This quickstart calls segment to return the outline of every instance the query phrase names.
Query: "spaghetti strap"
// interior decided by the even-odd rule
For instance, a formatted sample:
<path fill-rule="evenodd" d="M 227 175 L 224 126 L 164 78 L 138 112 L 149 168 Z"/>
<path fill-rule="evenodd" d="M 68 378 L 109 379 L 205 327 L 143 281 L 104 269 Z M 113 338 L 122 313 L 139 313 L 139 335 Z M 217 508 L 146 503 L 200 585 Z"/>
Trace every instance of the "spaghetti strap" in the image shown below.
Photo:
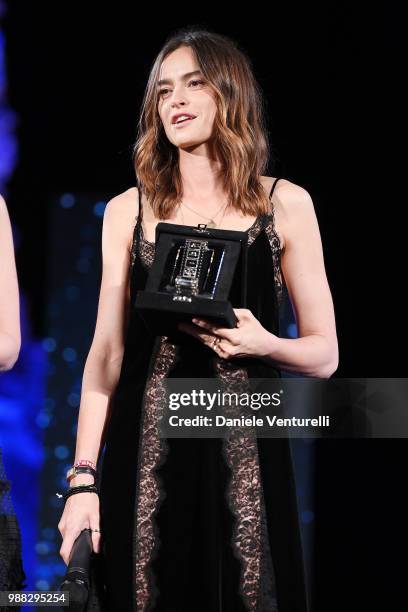
<path fill-rule="evenodd" d="M 279 181 L 281 177 L 277 177 L 274 182 L 271 189 L 269 196 L 269 199 L 271 199 L 276 185 L 278 181 Z"/>
<path fill-rule="evenodd" d="M 272 201 L 272 197 L 275 187 L 277 183 L 280 179 L 282 177 L 277 177 L 274 181 L 271 188 L 269 195 L 269 200 L 271 201 L 272 205 L 270 208 L 270 212 L 268 213 L 264 213 L 261 215 L 262 225 L 261 224 L 262 229 L 265 229 L 271 222 L 272 220 L 272 228 L 274 229 L 275 222 L 274 219 L 274 207 Z"/>
<path fill-rule="evenodd" d="M 140 237 L 144 235 L 142 224 L 143 218 L 143 209 L 141 193 L 142 194 L 139 184 L 136 184 L 136 188 L 138 192 L 138 215 L 136 223 L 136 228 L 138 240 L 140 240 Z"/>
<path fill-rule="evenodd" d="M 133 232 L 133 237 L 131 255 L 131 261 L 133 266 L 136 256 L 140 249 L 141 233 L 142 229 L 141 225 L 142 217 L 142 204 L 140 195 L 141 191 L 138 184 L 136 182 L 136 187 L 138 194 L 138 213 L 135 224 Z"/>
<path fill-rule="evenodd" d="M 141 192 L 140 188 L 138 184 L 136 184 L 136 188 L 138 192 L 138 215 L 137 222 L 140 226 L 142 220 L 142 216 L 143 212 L 142 207 Z"/>

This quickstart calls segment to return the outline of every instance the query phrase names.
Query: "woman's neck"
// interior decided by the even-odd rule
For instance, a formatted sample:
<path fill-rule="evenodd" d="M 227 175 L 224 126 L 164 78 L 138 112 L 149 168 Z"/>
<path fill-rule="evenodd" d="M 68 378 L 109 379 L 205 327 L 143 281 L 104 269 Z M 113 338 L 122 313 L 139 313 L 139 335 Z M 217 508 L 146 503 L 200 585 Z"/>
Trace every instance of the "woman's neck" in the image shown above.
<path fill-rule="evenodd" d="M 179 164 L 180 172 L 183 188 L 183 201 L 188 202 L 197 207 L 208 205 L 209 201 L 222 203 L 226 198 L 223 179 L 221 172 L 220 162 L 211 159 L 206 156 L 196 154 L 181 152 L 179 158 Z"/>

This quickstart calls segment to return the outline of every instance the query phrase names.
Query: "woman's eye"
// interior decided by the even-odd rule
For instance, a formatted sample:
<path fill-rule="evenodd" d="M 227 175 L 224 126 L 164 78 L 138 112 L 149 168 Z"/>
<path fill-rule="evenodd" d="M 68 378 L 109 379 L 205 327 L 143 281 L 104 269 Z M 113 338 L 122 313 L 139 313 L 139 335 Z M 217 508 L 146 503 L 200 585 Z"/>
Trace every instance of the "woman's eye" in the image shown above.
<path fill-rule="evenodd" d="M 193 80 L 189 82 L 189 86 L 191 84 L 202 84 L 205 82 L 201 80 Z M 159 91 L 159 97 L 170 90 L 168 88 L 164 88 L 160 90 Z"/>

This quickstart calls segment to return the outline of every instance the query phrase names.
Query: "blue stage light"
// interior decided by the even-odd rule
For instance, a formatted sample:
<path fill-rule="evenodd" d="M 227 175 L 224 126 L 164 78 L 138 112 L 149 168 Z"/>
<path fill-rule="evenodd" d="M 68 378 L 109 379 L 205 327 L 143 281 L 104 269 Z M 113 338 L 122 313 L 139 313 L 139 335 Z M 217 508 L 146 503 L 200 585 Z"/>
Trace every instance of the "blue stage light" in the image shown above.
<path fill-rule="evenodd" d="M 66 347 L 63 351 L 62 356 L 63 354 L 63 359 L 68 362 L 72 362 L 76 360 L 77 358 L 77 352 L 71 347 Z"/>
<path fill-rule="evenodd" d="M 287 331 L 288 337 L 293 338 L 297 338 L 298 334 L 297 327 L 295 323 L 292 323 L 287 326 Z"/>
<path fill-rule="evenodd" d="M 67 398 L 67 403 L 72 407 L 77 407 L 79 406 L 80 398 L 79 394 L 75 393 L 70 393 Z"/>
<path fill-rule="evenodd" d="M 84 257 L 81 257 L 81 258 L 77 260 L 76 267 L 77 270 L 83 274 L 89 272 L 89 271 L 91 267 L 89 259 Z"/>
<path fill-rule="evenodd" d="M 69 451 L 67 447 L 65 445 L 62 445 L 55 447 L 54 452 L 55 456 L 59 459 L 64 459 L 69 455 Z"/>
<path fill-rule="evenodd" d="M 70 193 L 64 193 L 66 194 L 62 194 L 60 198 L 59 203 L 62 208 L 68 209 L 73 207 L 75 203 L 75 197 Z"/>
<path fill-rule="evenodd" d="M 56 347 L 56 341 L 55 339 L 51 337 L 46 337 L 48 338 L 44 338 L 42 342 L 42 347 L 43 347 L 45 351 L 50 352 L 54 351 Z"/>
<path fill-rule="evenodd" d="M 106 202 L 104 201 L 100 201 L 94 204 L 93 211 L 96 217 L 103 217 L 105 208 L 106 206 Z"/>
<path fill-rule="evenodd" d="M 80 293 L 79 287 L 75 286 L 68 286 L 65 291 L 66 296 L 70 301 L 74 301 L 75 300 L 79 297 Z"/>
<path fill-rule="evenodd" d="M 313 512 L 309 510 L 303 510 L 300 515 L 302 523 L 309 523 L 313 521 L 315 516 Z"/>
<path fill-rule="evenodd" d="M 42 410 L 37 416 L 36 418 L 36 422 L 37 426 L 43 429 L 47 428 L 49 425 L 51 420 L 51 416 Z"/>
<path fill-rule="evenodd" d="M 39 541 L 35 546 L 36 553 L 42 555 L 44 554 L 48 554 L 50 548 L 47 542 L 41 541 Z"/>

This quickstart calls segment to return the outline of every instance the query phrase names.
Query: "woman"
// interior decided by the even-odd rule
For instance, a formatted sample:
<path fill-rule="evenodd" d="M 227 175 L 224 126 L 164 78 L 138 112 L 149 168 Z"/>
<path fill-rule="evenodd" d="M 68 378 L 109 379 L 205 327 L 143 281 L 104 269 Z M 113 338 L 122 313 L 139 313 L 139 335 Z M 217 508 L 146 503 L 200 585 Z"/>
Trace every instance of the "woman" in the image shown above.
<path fill-rule="evenodd" d="M 86 465 L 70 479 L 70 487 L 94 482 L 94 465 L 106 444 L 100 475 L 100 499 L 92 489 L 68 496 L 59 527 L 64 539 L 59 553 L 67 563 L 73 542 L 83 528 L 91 527 L 94 550 L 101 563 L 103 578 L 97 581 L 89 609 L 174 611 L 197 610 L 304 612 L 307 608 L 302 555 L 290 452 L 287 440 L 219 440 L 159 439 L 156 426 L 162 404 L 160 381 L 166 377 L 217 377 L 240 389 L 250 377 L 278 377 L 281 369 L 305 376 L 329 377 L 337 367 L 337 342 L 332 300 L 325 273 L 319 229 L 310 196 L 303 188 L 283 179 L 261 175 L 268 161 L 262 98 L 247 57 L 230 39 L 190 27 L 169 38 L 153 64 L 145 95 L 134 159 L 138 185 L 113 198 L 106 207 L 102 235 L 103 273 L 95 334 L 84 371 L 75 458 Z M 248 282 L 245 308 L 235 308 L 238 324 L 232 331 L 214 327 L 209 321 L 199 320 L 184 325 L 171 337 L 156 335 L 132 307 L 136 292 L 144 287 L 154 256 L 155 225 L 160 221 L 192 226 L 201 224 L 248 232 Z M 278 319 L 283 277 L 295 310 L 300 338 L 279 339 Z"/>
<path fill-rule="evenodd" d="M 0 372 L 10 371 L 18 359 L 21 345 L 21 341 L 18 282 L 15 261 L 11 225 L 5 200 L 0 195 Z M 6 475 L 0 447 L 0 591 L 11 590 L 21 590 L 24 586 L 25 576 L 22 563 L 21 538 L 18 522 L 13 509 L 10 491 L 10 483 Z"/>

